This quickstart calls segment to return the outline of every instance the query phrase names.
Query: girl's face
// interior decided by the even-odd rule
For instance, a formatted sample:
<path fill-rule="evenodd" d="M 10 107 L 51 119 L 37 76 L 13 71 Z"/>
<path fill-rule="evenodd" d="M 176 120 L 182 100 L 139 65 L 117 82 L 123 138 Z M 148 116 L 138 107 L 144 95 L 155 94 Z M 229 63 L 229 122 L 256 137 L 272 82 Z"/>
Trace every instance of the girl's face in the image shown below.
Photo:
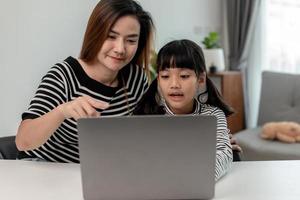
<path fill-rule="evenodd" d="M 187 68 L 168 68 L 163 70 L 158 73 L 158 86 L 162 95 L 170 109 L 176 114 L 188 114 L 193 112 L 194 98 L 198 89 L 200 81 L 197 77 L 195 71 Z"/>
<path fill-rule="evenodd" d="M 125 16 L 118 19 L 111 29 L 106 40 L 104 42 L 97 56 L 97 60 L 100 65 L 114 72 L 117 72 L 130 62 L 134 56 L 137 50 L 140 32 L 140 25 L 136 17 L 128 15 L 130 16 Z"/>

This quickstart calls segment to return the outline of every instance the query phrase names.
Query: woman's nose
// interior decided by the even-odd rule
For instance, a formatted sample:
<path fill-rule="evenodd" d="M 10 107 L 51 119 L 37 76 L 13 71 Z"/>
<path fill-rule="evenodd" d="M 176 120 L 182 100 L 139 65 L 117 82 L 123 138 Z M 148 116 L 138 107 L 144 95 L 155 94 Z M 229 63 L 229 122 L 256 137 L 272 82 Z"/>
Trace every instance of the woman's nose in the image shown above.
<path fill-rule="evenodd" d="M 125 54 L 125 45 L 123 39 L 118 39 L 117 41 L 116 39 L 114 50 L 114 52 L 118 54 L 123 55 Z"/>

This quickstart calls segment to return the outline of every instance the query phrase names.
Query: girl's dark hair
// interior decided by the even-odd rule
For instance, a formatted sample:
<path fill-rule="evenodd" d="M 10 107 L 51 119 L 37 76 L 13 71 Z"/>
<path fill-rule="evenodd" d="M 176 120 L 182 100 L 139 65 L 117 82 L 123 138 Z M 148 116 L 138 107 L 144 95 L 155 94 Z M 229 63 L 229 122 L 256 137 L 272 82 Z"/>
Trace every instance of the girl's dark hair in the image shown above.
<path fill-rule="evenodd" d="M 186 40 L 177 40 L 169 42 L 165 46 L 161 48 L 157 56 L 157 73 L 165 69 L 170 68 L 186 68 L 194 70 L 198 79 L 200 75 L 205 73 L 208 96 L 208 99 L 206 103 L 219 108 L 228 116 L 233 113 L 233 109 L 226 104 L 219 92 L 213 83 L 207 75 L 204 56 L 201 47 L 192 41 L 184 39 Z M 149 102 L 155 100 L 155 99 L 149 97 L 154 95 L 152 90 L 154 89 L 150 90 L 153 84 L 157 86 L 156 79 L 150 87 L 145 96 L 149 96 L 148 97 L 142 100 L 140 104 L 149 105 L 154 104 Z M 137 109 L 139 113 L 146 114 L 154 114 L 152 113 L 147 113 L 146 110 L 142 110 L 142 106 L 139 104 Z M 158 109 L 151 109 L 147 108 L 147 111 L 154 110 Z"/>
<path fill-rule="evenodd" d="M 129 15 L 135 16 L 139 22 L 140 26 L 140 33 L 137 51 L 131 63 L 139 65 L 140 67 L 144 67 L 149 76 L 149 59 L 151 48 L 152 50 L 153 38 L 154 25 L 150 14 L 143 9 L 136 1 L 132 0 L 101 0 L 96 6 L 93 11 L 89 19 L 83 41 L 83 43 L 79 58 L 88 63 L 93 62 L 101 48 L 115 22 L 121 17 Z"/>
<path fill-rule="evenodd" d="M 161 115 L 165 114 L 165 111 L 163 106 L 158 104 L 158 98 L 157 85 L 157 79 L 154 79 L 149 87 L 149 88 L 145 94 L 143 96 L 141 100 L 136 107 L 133 112 L 133 115 Z"/>
<path fill-rule="evenodd" d="M 168 43 L 163 47 L 162 47 L 158 53 L 157 58 L 157 73 L 168 68 L 187 68 L 195 71 L 196 74 L 199 79 L 200 74 L 204 73 L 206 69 L 205 67 L 205 63 L 204 56 L 200 47 L 195 43 L 189 40 L 176 40 Z"/>

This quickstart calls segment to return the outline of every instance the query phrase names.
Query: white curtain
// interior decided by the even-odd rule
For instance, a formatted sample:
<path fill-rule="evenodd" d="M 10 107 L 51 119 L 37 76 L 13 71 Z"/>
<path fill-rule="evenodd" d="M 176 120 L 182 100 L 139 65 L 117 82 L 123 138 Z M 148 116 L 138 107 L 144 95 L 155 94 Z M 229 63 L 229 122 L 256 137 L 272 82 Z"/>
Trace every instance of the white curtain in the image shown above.
<path fill-rule="evenodd" d="M 266 60 L 264 59 L 266 50 L 265 39 L 265 35 L 264 35 L 266 24 L 265 9 L 266 5 L 266 1 L 262 1 L 259 9 L 257 22 L 255 25 L 253 37 L 251 43 L 252 44 L 249 53 L 249 57 L 248 62 L 246 67 L 242 69 L 243 74 L 244 76 L 243 80 L 245 81 L 244 86 L 245 84 L 247 88 L 243 91 L 247 92 L 245 94 L 246 99 L 245 104 L 246 121 L 247 128 L 252 128 L 256 126 L 257 122 L 258 113 L 260 96 L 261 78 L 261 73 Z"/>

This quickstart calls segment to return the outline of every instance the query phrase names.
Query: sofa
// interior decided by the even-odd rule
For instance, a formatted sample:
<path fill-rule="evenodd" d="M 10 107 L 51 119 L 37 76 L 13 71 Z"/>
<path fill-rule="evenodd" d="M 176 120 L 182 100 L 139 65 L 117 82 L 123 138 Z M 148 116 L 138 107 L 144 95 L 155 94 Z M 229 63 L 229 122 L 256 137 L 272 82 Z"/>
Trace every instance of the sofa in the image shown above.
<path fill-rule="evenodd" d="M 296 143 L 290 144 L 277 141 L 264 140 L 260 136 L 261 128 L 266 122 L 289 121 L 294 121 L 300 123 L 300 75 L 265 71 L 262 74 L 262 82 L 260 100 L 258 121 L 256 128 L 248 129 L 238 132 L 235 136 L 238 143 L 243 149 L 242 160 L 295 160 L 300 159 L 300 143 Z"/>
<path fill-rule="evenodd" d="M 15 136 L 8 136 L 4 137 L 1 137 L 0 140 L 0 159 L 16 159 L 18 152 L 17 148 L 16 147 L 15 140 Z"/>

